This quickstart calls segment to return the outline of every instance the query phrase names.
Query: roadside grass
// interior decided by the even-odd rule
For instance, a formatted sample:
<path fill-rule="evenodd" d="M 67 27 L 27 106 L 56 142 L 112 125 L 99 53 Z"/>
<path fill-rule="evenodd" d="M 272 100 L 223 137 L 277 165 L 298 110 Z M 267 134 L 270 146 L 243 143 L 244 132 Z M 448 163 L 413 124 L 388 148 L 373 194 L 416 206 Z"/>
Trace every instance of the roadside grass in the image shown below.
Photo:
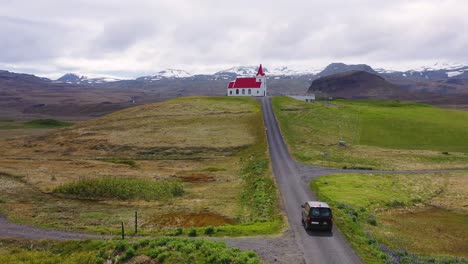
<path fill-rule="evenodd" d="M 464 111 L 448 110 L 415 103 L 367 101 L 351 101 L 339 100 L 333 101 L 331 106 L 320 103 L 308 103 L 284 97 L 275 97 L 271 100 L 282 131 L 294 157 L 299 161 L 309 164 L 342 168 L 362 167 L 376 169 L 403 169 L 412 170 L 429 169 L 468 168 L 468 143 L 465 139 L 468 128 L 468 113 Z M 339 141 L 346 141 L 346 147 L 339 146 Z"/>
<path fill-rule="evenodd" d="M 466 219 L 468 211 L 467 173 L 452 173 L 448 174 L 434 173 L 433 174 L 397 175 L 369 174 L 339 174 L 321 177 L 311 182 L 310 186 L 317 194 L 319 199 L 328 202 L 333 209 L 335 221 L 347 239 L 366 263 L 427 263 L 466 263 L 468 259 L 468 223 Z"/>
<path fill-rule="evenodd" d="M 284 228 L 284 221 L 278 209 L 279 197 L 269 166 L 262 117 L 259 103 L 252 98 L 192 97 L 172 100 L 166 102 L 129 108 L 100 118 L 78 123 L 71 127 L 60 129 L 43 136 L 0 140 L 0 147 L 5 150 L 0 155 L 0 192 L 5 203 L 0 203 L 0 211 L 14 222 L 50 228 L 110 234 L 119 234 L 121 221 L 127 229 L 133 230 L 134 212 L 138 211 L 139 235 L 174 235 L 182 227 L 182 235 L 188 235 L 188 230 L 195 227 L 198 236 L 206 236 L 205 227 L 214 226 L 210 236 L 240 236 L 277 233 Z M 122 200 L 114 195 L 110 198 L 91 200 L 55 193 L 55 189 L 64 186 L 80 186 L 80 179 L 129 178 L 154 182 L 177 181 L 182 182 L 184 194 L 167 199 L 151 200 L 144 198 L 134 198 Z M 98 192 L 107 192 L 111 188 L 100 186 Z M 83 193 L 97 186 L 93 181 Z M 80 197 L 96 197 L 92 193 Z M 260 169 L 254 164 L 261 164 Z"/>
<path fill-rule="evenodd" d="M 52 193 L 60 194 L 81 199 L 100 200 L 110 199 L 127 200 L 133 200 L 141 199 L 146 201 L 159 200 L 167 200 L 174 197 L 183 195 L 184 191 L 183 185 L 180 180 L 173 180 L 157 181 L 148 179 L 128 178 L 104 177 L 97 178 L 81 179 L 77 181 L 62 185 L 54 189 Z"/>
<path fill-rule="evenodd" d="M 261 263 L 260 259 L 256 253 L 252 251 L 242 251 L 236 248 L 228 248 L 225 243 L 199 239 L 194 239 L 162 237 L 160 238 L 146 239 L 131 241 L 119 241 L 115 240 L 107 241 L 88 240 L 84 241 L 69 241 L 65 242 L 47 241 L 5 240 L 0 240 L 0 263 L 36 263 L 40 264 L 44 263 L 166 263 L 170 264 L 174 263 L 211 263 L 215 264 L 230 263 L 251 263 L 249 264 Z"/>

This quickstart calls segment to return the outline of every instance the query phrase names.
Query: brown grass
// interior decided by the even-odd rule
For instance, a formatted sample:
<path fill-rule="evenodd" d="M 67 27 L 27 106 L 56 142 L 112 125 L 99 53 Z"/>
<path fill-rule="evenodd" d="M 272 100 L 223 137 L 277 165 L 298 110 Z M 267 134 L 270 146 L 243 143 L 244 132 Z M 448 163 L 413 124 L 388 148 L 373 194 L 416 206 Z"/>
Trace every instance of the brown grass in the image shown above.
<path fill-rule="evenodd" d="M 381 231 L 375 233 L 384 240 L 393 248 L 405 248 L 413 252 L 425 255 L 447 255 L 463 257 L 468 257 L 468 226 L 467 215 L 462 215 L 436 207 L 426 206 L 419 208 L 413 208 L 410 210 L 395 210 L 378 215 L 383 226 Z"/>
<path fill-rule="evenodd" d="M 9 175 L 0 177 L 2 192 L 0 196 L 7 203 L 0 203 L 0 210 L 13 221 L 57 228 L 106 232 L 118 230 L 120 221 L 131 223 L 135 209 L 140 212 L 140 219 L 146 229 L 156 231 L 162 227 L 158 219 L 164 215 L 195 215 L 201 212 L 218 216 L 209 218 L 202 225 L 217 225 L 219 219 L 225 219 L 225 223 L 236 223 L 236 219 L 242 219 L 239 198 L 244 183 L 238 176 L 240 169 L 240 157 L 248 152 L 241 151 L 258 143 L 259 139 L 252 124 L 263 125 L 258 103 L 252 99 L 203 98 L 203 97 L 177 99 L 163 103 L 140 106 L 123 110 L 104 117 L 80 123 L 72 127 L 52 131 L 45 135 L 0 139 L 0 171 Z M 106 201 L 94 202 L 58 197 L 50 194 L 55 187 L 85 177 L 89 178 L 102 176 L 150 178 L 155 179 L 183 179 L 186 193 L 183 197 L 173 199 L 167 202 L 121 201 Z M 132 160 L 136 163 L 136 167 L 108 162 L 111 158 Z M 210 167 L 223 168 L 215 171 L 205 170 Z"/>
<path fill-rule="evenodd" d="M 464 257 L 468 257 L 468 173 L 453 173 L 451 174 L 436 174 L 432 176 L 433 180 L 426 179 L 428 185 L 420 190 L 415 192 L 424 192 L 437 182 L 444 182 L 444 188 L 430 199 L 414 206 L 383 211 L 378 214 L 380 225 L 376 228 L 372 228 L 372 232 L 377 236 L 377 238 L 393 248 L 405 248 L 412 252 L 424 255 L 446 255 Z M 422 185 L 419 183 L 414 183 L 413 186 Z"/>

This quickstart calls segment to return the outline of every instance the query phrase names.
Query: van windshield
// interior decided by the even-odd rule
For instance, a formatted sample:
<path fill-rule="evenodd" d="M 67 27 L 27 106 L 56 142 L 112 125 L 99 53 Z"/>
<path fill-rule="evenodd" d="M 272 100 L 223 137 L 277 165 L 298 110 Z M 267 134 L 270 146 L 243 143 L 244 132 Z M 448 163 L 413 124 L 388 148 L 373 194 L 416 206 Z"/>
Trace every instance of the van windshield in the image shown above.
<path fill-rule="evenodd" d="M 310 212 L 310 216 L 315 217 L 330 217 L 331 215 L 331 210 L 328 208 L 311 208 Z"/>

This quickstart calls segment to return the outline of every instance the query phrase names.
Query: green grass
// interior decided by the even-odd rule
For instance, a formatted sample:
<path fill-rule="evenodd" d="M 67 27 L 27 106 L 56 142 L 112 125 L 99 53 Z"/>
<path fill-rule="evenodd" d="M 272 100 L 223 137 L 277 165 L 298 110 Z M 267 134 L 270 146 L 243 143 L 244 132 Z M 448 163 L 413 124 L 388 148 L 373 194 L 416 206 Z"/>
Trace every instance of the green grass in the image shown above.
<path fill-rule="evenodd" d="M 442 109 L 421 104 L 397 102 L 353 101 L 338 100 L 331 102 L 336 106 L 327 106 L 318 102 L 311 104 L 284 97 L 274 97 L 273 106 L 283 133 L 295 157 L 302 162 L 319 165 L 338 167 L 365 167 L 390 169 L 432 167 L 437 166 L 425 159 L 437 159 L 436 163 L 448 167 L 454 165 L 462 167 L 468 163 L 468 142 L 465 135 L 468 130 L 468 112 Z M 338 141 L 346 141 L 348 147 L 338 147 Z M 408 159 L 403 155 L 410 155 L 414 159 L 414 164 L 410 164 Z M 442 152 L 455 153 L 450 158 Z"/>
<path fill-rule="evenodd" d="M 32 128 L 54 128 L 65 127 L 73 125 L 73 123 L 65 122 L 52 119 L 37 119 L 39 120 L 34 120 L 24 123 L 25 127 Z"/>
<path fill-rule="evenodd" d="M 157 263 L 212 263 L 216 264 L 229 263 L 249 263 L 253 264 L 261 262 L 257 254 L 252 251 L 242 251 L 236 248 L 228 248 L 225 243 L 198 239 L 191 239 L 162 237 L 154 239 L 145 239 L 137 241 L 71 241 L 65 242 L 1 240 L 0 255 L 0 263 L 35 263 L 39 264 L 52 263 L 106 263 L 110 261 L 113 263 L 138 263 L 150 261 Z"/>
<path fill-rule="evenodd" d="M 239 213 L 238 221 L 242 223 L 255 222 L 272 222 L 272 227 L 276 226 L 275 222 L 281 221 L 282 218 L 277 207 L 279 200 L 279 193 L 272 176 L 269 166 L 269 160 L 267 156 L 267 146 L 263 123 L 258 124 L 253 118 L 251 121 L 252 127 L 254 127 L 257 140 L 257 144 L 253 146 L 244 152 L 240 160 L 241 165 L 240 176 L 245 183 L 240 198 L 243 213 Z"/>
<path fill-rule="evenodd" d="M 20 129 L 29 128 L 33 129 L 40 128 L 57 128 L 71 126 L 73 125 L 73 123 L 60 121 L 52 119 L 38 119 L 36 120 L 29 121 L 25 122 L 23 121 L 7 120 L 0 120 L 0 129 Z"/>
<path fill-rule="evenodd" d="M 57 193 L 84 199 L 115 199 L 124 200 L 141 199 L 150 201 L 153 200 L 165 200 L 173 197 L 180 196 L 184 193 L 183 183 L 176 181 L 171 181 L 167 180 L 161 181 L 156 181 L 148 179 L 128 178 L 104 177 L 98 178 L 82 179 L 75 182 L 62 185 L 54 189 L 54 193 Z"/>
<path fill-rule="evenodd" d="M 454 256 L 465 256 L 463 242 L 452 238 L 467 235 L 459 230 L 467 230 L 466 222 L 460 225 L 460 219 L 465 216 L 452 212 L 444 213 L 445 220 L 437 224 L 444 232 L 444 236 L 434 237 L 432 232 L 431 215 L 420 215 L 412 229 L 399 230 L 406 228 L 386 224 L 386 222 L 408 224 L 422 205 L 446 192 L 449 177 L 439 174 L 416 175 L 342 174 L 321 177 L 311 182 L 310 188 L 317 193 L 319 199 L 328 202 L 333 209 L 335 221 L 347 239 L 366 263 L 392 263 L 399 253 L 407 259 L 404 263 L 412 263 L 433 258 L 439 261 L 429 263 L 457 263 Z M 402 232 L 416 242 L 411 244 L 409 239 L 403 239 Z M 416 232 L 414 226 L 419 226 L 427 232 Z M 441 246 L 452 249 L 452 251 L 442 251 Z M 457 223 L 457 227 L 451 228 L 450 223 Z M 408 216 L 401 214 L 402 210 L 406 212 Z M 432 247 L 431 244 L 437 244 L 439 247 Z M 384 237 L 392 237 L 392 241 Z M 433 251 L 427 251 L 428 247 Z M 396 211 L 399 215 L 392 213 Z"/>
<path fill-rule="evenodd" d="M 203 170 L 205 171 L 211 172 L 226 171 L 226 168 L 218 167 L 208 167 Z"/>
<path fill-rule="evenodd" d="M 349 102 L 343 101 L 339 103 L 357 112 L 360 120 L 359 144 L 389 148 L 406 149 L 416 149 L 461 152 L 468 153 L 468 143 L 466 140 L 466 132 L 468 129 L 468 113 L 463 111 L 449 110 L 432 107 L 427 105 L 411 103 L 361 101 L 355 102 Z"/>
<path fill-rule="evenodd" d="M 116 164 L 122 164 L 127 165 L 136 169 L 137 165 L 136 161 L 132 160 L 124 159 L 112 158 L 114 159 L 105 160 L 105 161 Z"/>

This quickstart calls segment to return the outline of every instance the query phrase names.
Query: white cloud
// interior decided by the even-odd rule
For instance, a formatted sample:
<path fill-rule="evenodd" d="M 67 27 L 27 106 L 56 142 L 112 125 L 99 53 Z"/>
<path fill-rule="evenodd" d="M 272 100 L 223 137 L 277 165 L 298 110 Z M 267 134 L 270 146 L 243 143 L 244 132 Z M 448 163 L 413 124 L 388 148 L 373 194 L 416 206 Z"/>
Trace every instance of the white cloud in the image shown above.
<path fill-rule="evenodd" d="M 438 61 L 468 63 L 468 35 L 464 34 L 468 28 L 468 18 L 464 13 L 468 8 L 468 2 L 452 0 L 440 1 L 436 0 L 392 1 L 377 0 L 323 1 L 299 0 L 293 1 L 241 0 L 234 2 L 207 0 L 198 1 L 182 0 L 145 0 L 125 1 L 107 0 L 103 1 L 85 0 L 63 1 L 59 0 L 15 1 L 0 0 L 0 67 L 50 75 L 72 72 L 109 75 L 118 73 L 124 77 L 137 76 L 154 72 L 162 68 L 181 68 L 194 73 L 210 73 L 226 67 L 237 65 L 254 65 L 260 63 L 275 65 L 308 65 L 312 68 L 320 68 L 331 62 L 366 63 L 373 66 L 402 69 L 422 64 L 432 64 Z"/>

